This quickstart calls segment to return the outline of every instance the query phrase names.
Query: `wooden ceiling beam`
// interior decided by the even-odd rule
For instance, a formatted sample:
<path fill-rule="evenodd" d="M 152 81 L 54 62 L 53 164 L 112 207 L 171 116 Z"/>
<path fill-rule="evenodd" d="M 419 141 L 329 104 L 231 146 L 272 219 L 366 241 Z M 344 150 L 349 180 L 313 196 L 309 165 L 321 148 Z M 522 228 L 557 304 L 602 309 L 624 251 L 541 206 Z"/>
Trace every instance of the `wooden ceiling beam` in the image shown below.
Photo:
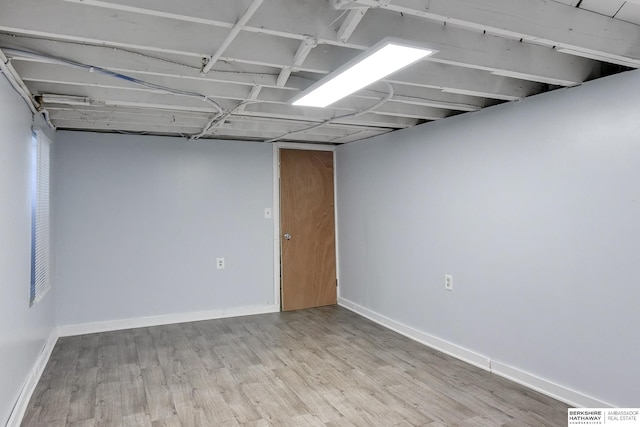
<path fill-rule="evenodd" d="M 389 2 L 381 2 L 377 0 L 339 0 L 335 3 L 340 7 L 378 7 L 391 11 L 415 16 L 438 22 L 444 22 L 460 28 L 482 31 L 500 36 L 529 41 L 537 44 L 541 44 L 588 58 L 595 58 L 636 68 L 640 67 L 640 26 L 593 13 L 576 7 L 558 2 L 545 0 L 430 0 L 425 6 L 425 2 L 420 0 L 393 0 Z"/>
<path fill-rule="evenodd" d="M 472 67 L 490 71 L 503 72 L 544 83 L 569 86 L 581 83 L 594 73 L 596 61 L 562 54 L 547 48 L 532 44 L 522 47 L 518 40 L 488 35 L 478 37 L 479 30 L 470 31 L 452 26 L 443 31 L 441 25 L 425 25 L 423 21 L 406 16 L 387 14 L 380 18 L 380 10 L 373 9 L 366 14 L 349 40 L 348 48 L 367 49 L 380 39 L 380 22 L 384 21 L 387 35 L 415 40 L 427 41 L 441 51 L 430 59 L 460 66 Z M 333 16 L 326 2 L 300 2 L 281 0 L 270 0 L 255 15 L 230 46 L 224 59 L 271 65 L 289 66 L 292 62 L 293 53 L 290 48 L 276 49 L 271 43 L 286 43 L 281 40 L 290 37 L 303 38 L 310 35 L 318 40 L 319 44 L 339 44 L 335 32 L 324 29 L 315 31 L 321 16 Z M 94 8 L 96 18 L 112 24 L 115 35 L 110 37 L 100 33 L 101 27 L 110 27 L 106 25 L 96 25 L 95 36 L 85 36 L 95 43 L 100 41 L 116 45 L 130 44 L 139 48 L 147 48 L 170 53 L 184 52 L 205 57 L 207 49 L 198 43 L 204 38 L 215 44 L 222 44 L 228 32 L 216 26 L 197 24 L 190 21 L 170 38 L 171 47 L 153 45 L 155 40 L 135 40 L 141 38 L 134 27 L 147 26 L 146 21 L 169 20 L 153 15 L 169 6 L 166 1 L 158 2 L 148 14 L 135 13 L 137 23 L 113 18 L 104 7 Z M 8 16 L 14 30 L 22 27 L 43 32 L 52 24 L 45 22 L 31 22 L 24 17 Z M 304 64 L 306 68 L 320 70 L 323 64 L 344 64 L 341 54 L 333 61 L 334 54 L 322 55 L 321 64 L 313 63 L 313 54 Z M 61 27 L 68 33 L 76 32 L 73 27 L 80 25 L 71 19 L 69 23 L 57 27 L 59 33 Z M 277 58 L 280 53 L 288 51 L 291 58 Z M 72 15 L 59 10 L 60 19 Z M 249 36 L 253 31 L 262 33 L 259 38 Z M 416 0 L 403 0 L 414 4 L 423 3 Z M 68 3 L 76 9 L 82 4 Z M 66 33 L 63 37 L 79 37 Z M 278 35 L 279 42 L 275 42 L 273 35 Z M 35 21 L 47 21 L 36 17 Z M 22 0 L 29 3 L 37 0 Z M 87 25 L 82 25 L 84 32 Z M 371 2 L 375 0 L 361 0 Z"/>
<path fill-rule="evenodd" d="M 303 90 L 316 81 L 293 76 L 289 77 L 286 87 L 277 87 L 274 75 L 255 73 L 213 71 L 203 77 L 197 70 L 159 61 L 159 66 L 150 68 L 149 64 L 135 62 L 143 59 L 134 54 L 95 46 L 86 46 L 72 57 L 76 61 L 86 62 L 157 83 L 183 89 L 212 88 L 211 95 L 225 95 L 216 92 L 215 88 L 224 85 L 240 86 L 245 89 L 238 89 L 244 96 L 249 87 L 259 84 L 265 89 L 261 94 L 260 100 L 274 101 L 292 98 L 299 90 Z M 438 90 L 462 90 L 477 96 L 503 100 L 513 100 L 544 91 L 544 87 L 537 83 L 496 76 L 484 71 L 464 68 L 443 64 L 423 62 L 408 70 L 393 75 L 393 82 L 402 85 L 399 94 L 420 96 L 426 88 Z M 25 54 L 11 52 L 14 61 L 27 78 L 41 79 L 60 77 L 69 78 L 73 75 L 80 79 L 98 78 L 89 76 L 87 72 L 75 70 L 58 71 L 50 61 L 42 58 L 32 58 Z M 51 52 L 54 56 L 65 55 L 66 43 L 26 39 L 17 44 L 14 40 L 11 44 L 0 35 L 0 43 L 16 47 L 21 46 L 34 50 Z M 438 101 L 459 103 L 456 97 L 449 101 L 446 94 L 439 93 Z M 359 95 L 369 98 L 379 98 L 379 94 L 362 90 Z M 480 99 L 474 101 L 467 97 L 466 102 L 482 106 L 485 102 Z M 417 89 L 406 89 L 412 86 Z M 130 57 L 133 61 L 128 63 Z"/>

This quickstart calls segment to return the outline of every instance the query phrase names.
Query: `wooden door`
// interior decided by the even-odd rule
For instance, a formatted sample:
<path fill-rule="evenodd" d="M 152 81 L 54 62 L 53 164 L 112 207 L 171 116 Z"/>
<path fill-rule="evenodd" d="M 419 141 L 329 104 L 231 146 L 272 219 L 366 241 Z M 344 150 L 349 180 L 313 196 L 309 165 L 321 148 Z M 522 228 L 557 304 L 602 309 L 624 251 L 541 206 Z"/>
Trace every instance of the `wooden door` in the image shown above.
<path fill-rule="evenodd" d="M 286 311 L 337 304 L 334 201 L 333 152 L 280 149 L 280 195 L 281 217 L 282 279 L 282 310 Z"/>

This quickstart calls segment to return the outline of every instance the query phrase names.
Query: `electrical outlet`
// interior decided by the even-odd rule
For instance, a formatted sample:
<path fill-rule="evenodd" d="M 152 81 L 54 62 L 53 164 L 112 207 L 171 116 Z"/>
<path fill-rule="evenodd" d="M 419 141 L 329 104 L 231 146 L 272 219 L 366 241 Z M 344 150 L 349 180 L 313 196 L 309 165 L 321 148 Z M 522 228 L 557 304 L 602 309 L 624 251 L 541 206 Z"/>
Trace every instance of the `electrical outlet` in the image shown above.
<path fill-rule="evenodd" d="M 453 282 L 452 275 L 445 275 L 445 289 L 451 291 L 453 291 Z"/>
<path fill-rule="evenodd" d="M 216 265 L 217 269 L 224 269 L 225 267 L 225 259 L 223 258 L 217 258 L 216 261 Z"/>

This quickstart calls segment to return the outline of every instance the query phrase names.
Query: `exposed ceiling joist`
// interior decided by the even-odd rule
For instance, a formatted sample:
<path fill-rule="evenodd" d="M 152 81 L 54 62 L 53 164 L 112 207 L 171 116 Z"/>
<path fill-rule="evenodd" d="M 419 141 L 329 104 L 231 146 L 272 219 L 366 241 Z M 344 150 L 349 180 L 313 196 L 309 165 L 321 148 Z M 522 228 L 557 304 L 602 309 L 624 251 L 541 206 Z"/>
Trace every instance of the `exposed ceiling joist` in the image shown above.
<path fill-rule="evenodd" d="M 515 100 L 619 72 L 640 65 L 640 4 L 621 0 L 605 5 L 603 0 L 435 0 L 189 0 L 4 0 L 0 8 L 0 48 L 7 56 L 4 66 L 12 69 L 55 124 L 67 129 L 148 133 L 213 138 L 344 143 Z M 325 109 L 291 106 L 294 97 L 389 35 L 438 50 L 434 55 L 350 95 Z"/>
<path fill-rule="evenodd" d="M 351 35 L 355 30 L 357 26 L 360 22 L 369 8 L 363 7 L 360 8 L 354 8 L 350 10 L 347 16 L 343 22 L 338 30 L 337 34 L 337 38 L 341 43 L 346 43 Z"/>
<path fill-rule="evenodd" d="M 253 86 L 247 98 L 246 97 L 247 103 L 241 105 L 235 110 L 238 112 L 242 112 L 248 104 L 254 101 L 257 101 L 260 94 L 263 88 L 264 87 L 260 85 L 257 85 Z"/>
<path fill-rule="evenodd" d="M 379 30 L 384 25 L 386 35 L 413 40 L 425 40 L 440 52 L 429 59 L 457 65 L 504 73 L 512 77 L 533 78 L 540 82 L 568 86 L 582 82 L 594 72 L 595 64 L 592 60 L 561 54 L 550 49 L 531 44 L 523 45 L 516 40 L 472 33 L 455 28 L 442 29 L 442 25 L 425 25 L 424 21 L 398 15 L 381 15 L 381 10 L 371 10 L 364 17 L 350 39 L 350 45 L 364 50 L 381 40 Z M 229 31 L 217 26 L 193 25 L 200 28 L 201 33 L 198 37 L 190 26 L 170 41 L 172 46 L 159 46 L 156 40 L 146 38 L 142 41 L 136 26 L 128 20 L 116 20 L 106 12 L 110 9 L 94 8 L 107 22 L 112 21 L 113 32 L 108 35 L 100 28 L 93 29 L 91 37 L 79 37 L 79 33 L 87 31 L 80 22 L 73 21 L 64 25 L 65 39 L 159 52 L 205 57 L 207 48 L 202 41 L 224 45 Z M 286 55 L 286 50 L 277 49 L 276 44 L 281 43 L 265 33 L 260 37 L 254 37 L 248 32 L 237 34 L 232 45 L 225 49 L 224 59 L 262 65 L 286 67 L 293 63 L 293 58 Z M 299 25 L 299 13 L 293 1 L 288 3 L 277 17 L 272 13 L 255 14 L 250 26 L 264 31 L 271 28 L 273 34 L 292 34 L 290 27 Z M 357 55 L 358 51 L 347 54 L 329 45 L 327 52 L 313 52 L 305 63 L 304 69 L 321 73 L 323 65 L 342 64 L 350 57 Z M 43 29 L 51 28 L 52 24 L 46 20 L 32 22 L 28 16 L 8 16 L 7 20 L 18 22 L 26 19 L 22 27 L 38 27 L 33 33 L 44 34 Z M 335 43 L 335 39 L 313 34 L 319 44 Z M 154 16 L 135 14 L 143 25 Z M 305 1 L 305 6 L 320 9 L 325 5 L 318 1 L 314 7 Z M 171 19 L 164 25 L 175 25 L 176 19 Z M 71 2 L 73 8 L 82 7 Z M 53 32 L 49 31 L 47 36 L 52 37 Z M 393 7 L 390 2 L 386 7 Z M 36 0 L 22 0 L 28 2 Z"/>
<path fill-rule="evenodd" d="M 85 121 L 96 123 L 121 123 L 144 124 L 162 126 L 169 126 L 174 125 L 196 129 L 202 128 L 206 122 L 207 118 L 202 116 L 189 115 L 161 114 L 137 114 L 133 116 L 129 113 L 118 111 L 105 112 L 85 110 L 72 110 L 50 109 L 50 118 L 54 123 L 58 121 L 65 120 Z"/>
<path fill-rule="evenodd" d="M 317 46 L 317 43 L 315 39 L 309 37 L 302 41 L 301 41 L 300 45 L 294 56 L 292 65 L 283 67 L 276 81 L 276 84 L 278 87 L 282 87 L 286 86 L 287 81 L 293 71 L 298 71 L 300 66 L 302 65 L 313 48 Z"/>
<path fill-rule="evenodd" d="M 246 87 L 235 91 L 239 96 L 246 95 L 247 87 L 255 82 L 267 89 L 274 88 L 282 89 L 277 95 L 267 90 L 270 96 L 260 98 L 266 101 L 286 101 L 294 97 L 297 92 L 311 85 L 315 80 L 290 77 L 286 87 L 280 87 L 274 84 L 274 77 L 269 75 L 237 72 L 211 72 L 203 78 L 197 70 L 163 64 L 163 72 L 151 72 L 139 68 L 131 69 L 109 66 L 109 64 L 125 65 L 127 57 L 132 55 L 124 52 L 96 47 L 86 47 L 83 52 L 97 51 L 85 56 L 86 60 L 95 59 L 94 66 L 108 67 L 115 71 L 131 75 L 160 84 L 164 84 L 181 89 L 192 90 L 197 87 L 210 95 L 238 99 L 238 97 L 224 94 L 234 88 L 230 87 L 224 92 L 217 92 L 215 88 L 230 84 Z M 455 67 L 447 65 L 424 62 L 407 71 L 394 75 L 393 82 L 408 86 L 412 85 L 437 89 L 459 89 L 496 99 L 508 100 L 519 99 L 532 94 L 542 92 L 544 88 L 539 84 L 495 76 L 483 71 Z M 60 76 L 70 79 L 73 75 L 79 82 L 98 78 L 97 74 L 90 77 L 86 71 L 52 66 L 51 61 L 41 58 L 34 58 L 16 51 L 14 55 L 16 66 L 20 66 L 25 78 L 41 80 L 50 78 L 60 82 Z M 27 45 L 39 50 L 48 49 L 40 41 L 33 43 L 29 39 Z M 45 66 L 30 67 L 21 63 L 26 61 L 40 61 Z M 53 47 L 56 54 L 61 55 L 64 50 L 64 44 L 58 43 Z M 446 96 L 438 98 L 443 102 L 460 102 L 455 100 L 447 101 Z M 111 77 L 104 77 L 101 81 L 108 81 L 113 84 Z M 363 91 L 355 95 L 366 95 L 367 91 Z M 368 97 L 379 97 L 369 93 Z M 476 105 L 487 105 L 482 101 Z M 412 91 L 407 90 L 405 95 Z"/>
<path fill-rule="evenodd" d="M 46 69 L 28 69 L 23 72 L 23 80 L 33 83 L 91 87 L 97 89 L 115 89 L 123 91 L 144 92 L 155 94 L 166 94 L 162 90 L 146 88 L 142 88 L 124 80 L 115 80 L 99 74 L 84 72 L 77 70 L 67 70 L 60 68 L 53 70 L 51 66 Z M 376 110 L 379 114 L 397 115 L 428 120 L 434 120 L 452 115 L 447 110 L 433 106 L 421 105 L 417 102 L 406 103 L 402 102 L 396 102 L 392 100 Z M 248 87 L 212 83 L 202 88 L 204 93 L 218 99 L 237 101 L 251 100 L 252 96 Z M 334 109 L 346 111 L 358 111 L 368 107 L 373 103 L 370 99 L 354 98 L 349 100 L 342 100 L 334 104 Z M 288 105 L 288 97 L 279 96 L 279 99 L 262 97 L 261 101 L 265 102 Z M 182 86 L 181 89 L 192 90 L 192 86 Z M 141 95 L 135 94 L 136 97 Z"/>
<path fill-rule="evenodd" d="M 48 107 L 52 121 L 64 120 L 85 121 L 96 123 L 105 123 L 109 122 L 120 123 L 169 125 L 173 123 L 199 129 L 204 126 L 210 115 L 202 113 L 184 112 L 171 112 L 148 109 L 135 109 L 124 107 L 113 107 L 97 105 L 74 107 L 61 105 Z M 227 129 L 234 128 L 238 130 L 269 131 L 279 134 L 306 127 L 314 123 L 306 121 L 293 121 L 272 118 L 266 119 L 255 117 L 245 117 L 241 115 L 237 115 L 224 121 L 218 128 Z M 314 129 L 310 132 L 318 135 L 337 136 L 351 135 L 356 132 L 360 132 L 364 129 L 373 133 L 380 133 L 389 132 L 388 128 L 365 127 L 339 123 L 335 123 Z"/>
<path fill-rule="evenodd" d="M 263 118 L 284 119 L 305 122 L 311 122 L 316 123 L 326 121 L 341 115 L 341 112 L 335 111 L 323 111 L 322 114 L 310 114 L 309 112 L 293 107 L 278 105 L 266 106 L 263 104 L 252 104 L 246 108 L 242 115 Z M 401 129 L 411 127 L 423 122 L 417 119 L 406 117 L 379 115 L 381 114 L 368 113 L 357 117 L 336 120 L 335 123 L 346 124 L 369 127 L 367 126 L 382 127 L 397 129 Z"/>
<path fill-rule="evenodd" d="M 550 48 L 487 34 L 480 32 L 473 32 L 431 21 L 427 22 L 412 16 L 403 16 L 398 13 L 391 14 L 379 9 L 372 9 L 363 18 L 355 32 L 351 36 L 350 43 L 365 46 L 372 46 L 379 38 L 379 27 L 386 26 L 386 35 L 402 39 L 422 41 L 426 46 L 439 50 L 427 60 L 499 73 L 513 77 L 556 85 L 571 86 L 582 82 L 595 72 L 599 72 L 599 67 L 596 62 L 588 59 L 562 54 Z M 311 68 L 314 64 L 305 63 Z"/>
<path fill-rule="evenodd" d="M 393 74 L 386 80 L 395 83 L 411 82 L 412 85 L 443 90 L 449 92 L 510 101 L 517 100 L 545 91 L 545 86 L 537 82 L 497 76 L 489 72 L 450 65 L 424 61 L 409 68 Z"/>
<path fill-rule="evenodd" d="M 47 57 L 69 59 L 81 63 L 104 68 L 123 73 L 131 73 L 143 76 L 154 76 L 207 82 L 212 81 L 252 86 L 257 84 L 267 87 L 278 87 L 276 81 L 278 73 L 276 68 L 260 67 L 245 65 L 220 63 L 216 68 L 204 76 L 200 73 L 200 67 L 153 56 L 142 53 L 104 46 L 86 45 L 78 46 L 72 43 L 17 36 L 9 36 L 5 34 L 0 34 L 0 45 L 4 46 L 14 61 L 29 61 L 42 64 L 60 64 L 60 62 Z M 294 77 L 288 81 L 287 87 L 280 87 L 286 90 L 297 90 L 307 87 L 311 82 L 304 82 Z M 38 54 L 31 54 L 28 52 L 45 52 L 45 56 Z"/>
<path fill-rule="evenodd" d="M 567 49 L 576 55 L 582 55 L 587 58 L 605 58 L 614 63 L 640 68 L 640 26 L 618 20 L 606 19 L 588 11 L 546 0 L 431 0 L 426 3 L 420 0 L 394 0 L 390 2 L 381 2 L 377 0 L 335 0 L 337 7 L 376 7 L 424 18 L 432 21 L 445 22 L 460 27 L 516 39 L 520 39 L 561 49 Z"/>
<path fill-rule="evenodd" d="M 138 123 L 97 122 L 93 122 L 85 120 L 55 120 L 54 124 L 56 128 L 61 130 L 76 129 L 81 125 L 83 130 L 89 130 L 123 132 L 128 132 L 158 134 L 179 134 L 188 135 L 199 129 L 196 127 L 182 126 L 173 124 L 161 125 L 156 124 L 150 128 L 148 124 Z"/>
<path fill-rule="evenodd" d="M 238 21 L 232 28 L 230 32 L 212 56 L 208 57 L 206 63 L 202 69 L 202 73 L 206 73 L 210 71 L 217 61 L 223 54 L 226 49 L 240 32 L 253 15 L 262 4 L 264 0 L 254 0 Z"/>

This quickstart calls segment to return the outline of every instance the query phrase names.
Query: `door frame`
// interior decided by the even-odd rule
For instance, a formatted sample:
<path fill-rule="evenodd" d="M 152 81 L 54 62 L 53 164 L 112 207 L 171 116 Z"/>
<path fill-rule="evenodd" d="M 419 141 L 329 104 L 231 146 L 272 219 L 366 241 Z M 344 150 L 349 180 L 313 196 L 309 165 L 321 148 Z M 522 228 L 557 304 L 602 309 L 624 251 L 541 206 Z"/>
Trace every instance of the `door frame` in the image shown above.
<path fill-rule="evenodd" d="M 335 233 L 336 277 L 338 281 L 337 297 L 339 301 L 339 284 L 340 270 L 339 265 L 338 238 L 339 234 L 338 229 L 337 205 L 336 146 L 332 145 L 277 142 L 272 144 L 273 148 L 273 216 L 274 260 L 274 304 L 282 312 L 281 293 L 281 272 L 282 268 L 281 264 L 280 215 L 280 149 L 289 149 L 319 151 L 333 151 L 334 205 Z"/>

